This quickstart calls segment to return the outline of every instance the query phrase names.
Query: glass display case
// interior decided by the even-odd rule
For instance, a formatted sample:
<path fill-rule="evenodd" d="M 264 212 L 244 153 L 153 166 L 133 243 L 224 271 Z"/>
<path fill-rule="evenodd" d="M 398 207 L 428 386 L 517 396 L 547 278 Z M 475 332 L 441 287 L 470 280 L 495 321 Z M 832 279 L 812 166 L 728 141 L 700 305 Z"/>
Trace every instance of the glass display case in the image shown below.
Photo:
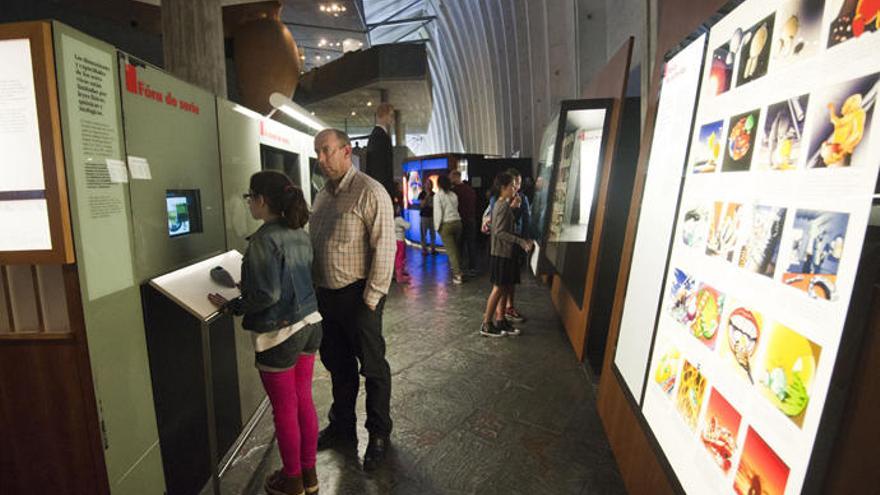
<path fill-rule="evenodd" d="M 587 248 L 591 237 L 593 213 L 598 182 L 607 144 L 613 99 L 590 99 L 586 100 L 570 100 L 562 102 L 553 149 L 552 184 L 548 192 L 549 203 L 544 210 L 546 217 L 540 221 L 544 224 L 544 242 L 542 249 L 546 258 L 560 277 L 575 301 L 582 301 L 587 265 Z"/>

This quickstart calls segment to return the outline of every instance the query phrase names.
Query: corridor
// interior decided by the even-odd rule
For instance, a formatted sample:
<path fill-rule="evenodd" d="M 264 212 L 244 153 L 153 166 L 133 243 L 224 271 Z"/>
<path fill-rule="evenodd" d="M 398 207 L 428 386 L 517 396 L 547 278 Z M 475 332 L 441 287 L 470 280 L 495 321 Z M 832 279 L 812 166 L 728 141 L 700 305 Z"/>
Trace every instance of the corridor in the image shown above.
<path fill-rule="evenodd" d="M 486 274 L 457 287 L 450 283 L 446 255 L 422 257 L 418 250 L 408 249 L 408 266 L 414 280 L 407 286 L 392 284 L 384 315 L 384 330 L 393 377 L 392 408 L 394 427 L 390 457 L 384 468 L 369 476 L 361 470 L 359 458 L 367 444 L 367 433 L 359 416 L 359 452 L 321 451 L 317 461 L 322 495 L 397 494 L 595 494 L 610 495 L 626 493 L 595 408 L 595 393 L 581 364 L 577 362 L 552 307 L 548 289 L 538 285 L 526 271 L 517 295 L 517 305 L 530 320 L 521 325 L 523 336 L 494 339 L 478 336 L 480 318 L 490 286 Z M 274 443 L 271 412 L 267 412 L 221 481 L 223 494 L 261 494 L 265 475 L 280 466 L 280 457 Z M 329 374 L 317 363 L 314 384 L 315 402 L 323 428 L 331 401 Z M 362 388 L 358 409 L 360 415 L 364 410 Z"/>

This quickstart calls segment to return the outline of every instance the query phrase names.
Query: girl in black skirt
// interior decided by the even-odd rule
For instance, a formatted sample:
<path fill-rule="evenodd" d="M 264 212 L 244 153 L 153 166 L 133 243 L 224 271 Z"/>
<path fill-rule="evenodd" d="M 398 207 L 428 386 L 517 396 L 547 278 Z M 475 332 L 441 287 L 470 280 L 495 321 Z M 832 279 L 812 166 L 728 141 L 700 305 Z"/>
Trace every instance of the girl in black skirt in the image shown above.
<path fill-rule="evenodd" d="M 494 286 L 489 296 L 480 331 L 481 335 L 489 337 L 502 337 L 508 335 L 519 335 L 520 331 L 512 326 L 503 316 L 492 321 L 496 314 L 498 308 L 505 308 L 513 288 L 519 268 L 514 257 L 514 246 L 518 245 L 528 253 L 533 247 L 533 241 L 516 236 L 513 232 L 515 221 L 510 202 L 514 201 L 515 193 L 512 176 L 507 173 L 501 173 L 495 177 L 494 187 L 498 198 L 492 211 L 491 224 L 490 280 Z"/>

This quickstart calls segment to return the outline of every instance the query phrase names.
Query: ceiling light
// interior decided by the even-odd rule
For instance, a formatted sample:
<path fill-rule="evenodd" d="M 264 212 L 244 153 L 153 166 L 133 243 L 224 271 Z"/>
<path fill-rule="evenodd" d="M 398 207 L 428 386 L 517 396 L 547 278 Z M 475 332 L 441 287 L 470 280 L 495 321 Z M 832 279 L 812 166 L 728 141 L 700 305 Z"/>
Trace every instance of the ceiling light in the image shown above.
<path fill-rule="evenodd" d="M 339 13 L 345 12 L 347 11 L 347 7 L 334 2 L 335 3 L 324 4 L 320 4 L 319 8 L 321 12 L 325 12 L 326 13 L 331 14 L 335 17 L 338 17 Z"/>
<path fill-rule="evenodd" d="M 248 108 L 242 106 L 238 104 L 234 104 L 233 110 L 241 114 L 254 119 L 259 120 L 266 118 L 266 116 L 260 114 Z"/>
<path fill-rule="evenodd" d="M 351 116 L 356 116 L 356 112 L 352 111 L 351 114 Z"/>
<path fill-rule="evenodd" d="M 367 107 L 371 107 L 372 106 L 372 102 L 370 101 L 369 100 L 366 104 Z"/>
<path fill-rule="evenodd" d="M 318 131 L 328 128 L 320 119 L 314 118 L 314 112 L 311 112 L 311 116 L 307 114 L 307 111 L 299 105 L 295 103 L 285 96 L 280 93 L 275 92 L 270 95 L 269 101 L 272 106 L 312 129 Z"/>

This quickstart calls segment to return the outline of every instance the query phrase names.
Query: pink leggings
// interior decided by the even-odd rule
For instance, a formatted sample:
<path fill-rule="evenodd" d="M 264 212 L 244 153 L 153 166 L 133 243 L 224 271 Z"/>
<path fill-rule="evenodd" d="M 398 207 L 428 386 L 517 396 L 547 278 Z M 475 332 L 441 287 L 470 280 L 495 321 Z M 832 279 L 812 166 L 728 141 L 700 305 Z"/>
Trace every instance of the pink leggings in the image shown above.
<path fill-rule="evenodd" d="M 300 354 L 294 367 L 282 372 L 272 372 L 260 371 L 262 382 L 272 404 L 277 441 L 283 465 L 283 473 L 289 477 L 300 476 L 303 468 L 313 468 L 316 464 L 318 428 L 318 420 L 312 397 L 312 380 L 315 354 Z"/>
<path fill-rule="evenodd" d="M 405 241 L 397 240 L 396 242 L 395 267 L 395 273 L 398 277 L 406 274 L 406 248 Z"/>

